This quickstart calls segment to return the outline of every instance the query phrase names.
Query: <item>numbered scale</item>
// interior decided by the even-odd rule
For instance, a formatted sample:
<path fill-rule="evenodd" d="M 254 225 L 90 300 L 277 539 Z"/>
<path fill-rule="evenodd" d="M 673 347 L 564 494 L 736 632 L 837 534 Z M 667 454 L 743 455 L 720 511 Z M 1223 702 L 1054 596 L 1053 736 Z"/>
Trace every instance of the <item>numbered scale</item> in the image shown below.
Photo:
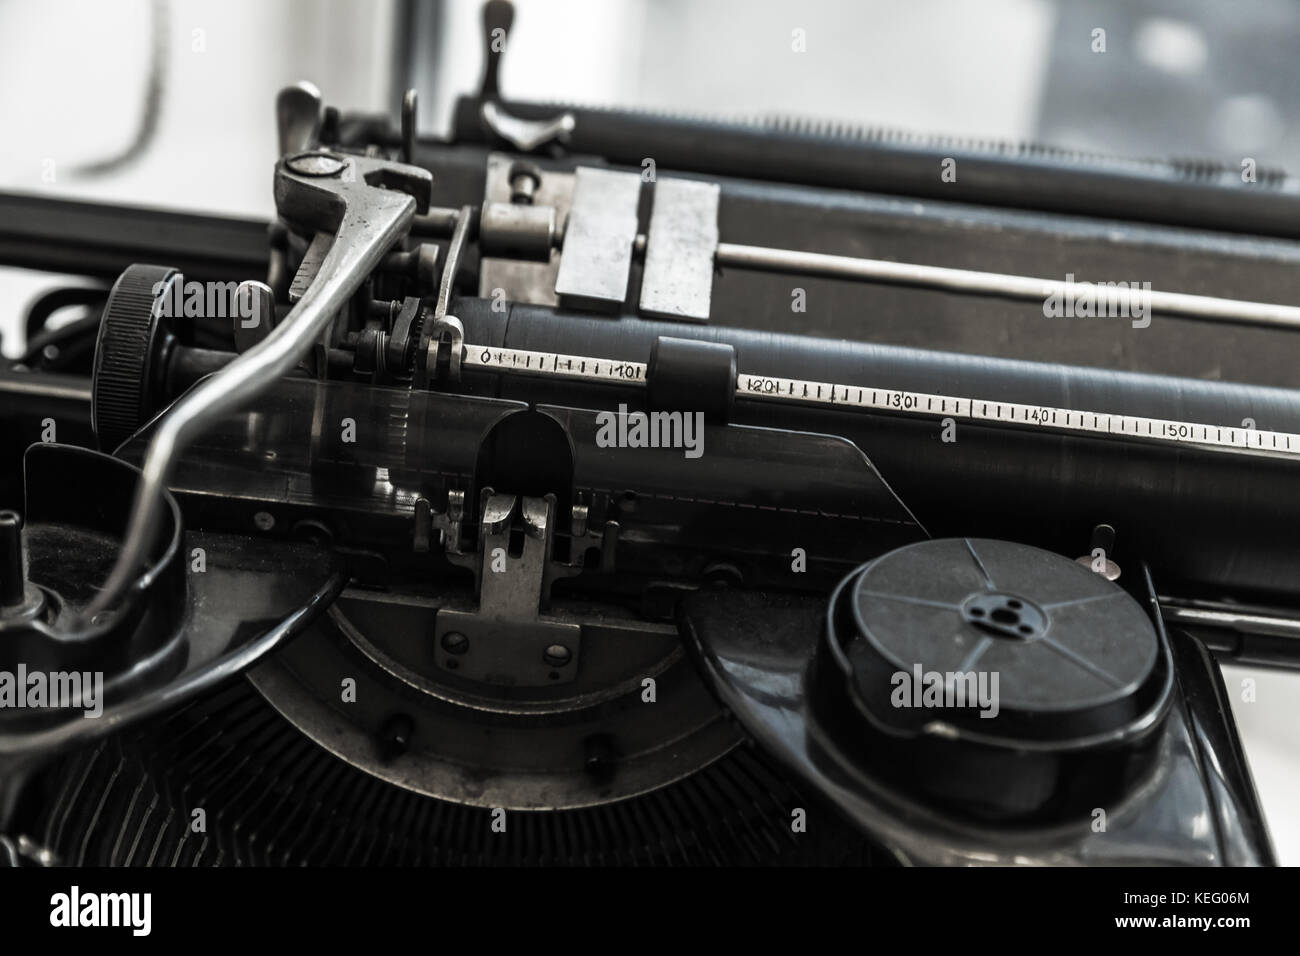
<path fill-rule="evenodd" d="M 1255 429 L 1249 418 L 1236 427 L 998 401 L 986 401 L 977 396 L 968 397 L 874 388 L 740 373 L 737 377 L 736 398 L 867 409 L 873 411 L 1002 424 L 1060 432 L 1096 434 L 1145 441 L 1177 442 L 1223 451 L 1248 451 L 1285 456 L 1300 456 L 1300 434 Z M 489 371 L 644 386 L 647 380 L 647 363 L 497 347 L 467 346 L 463 366 Z"/>

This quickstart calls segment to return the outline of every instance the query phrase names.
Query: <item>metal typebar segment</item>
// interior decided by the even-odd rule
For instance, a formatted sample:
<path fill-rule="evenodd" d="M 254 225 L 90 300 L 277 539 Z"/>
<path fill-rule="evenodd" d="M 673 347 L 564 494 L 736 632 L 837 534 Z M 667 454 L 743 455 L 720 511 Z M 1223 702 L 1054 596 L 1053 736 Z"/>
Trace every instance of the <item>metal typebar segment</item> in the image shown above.
<path fill-rule="evenodd" d="M 1062 433 L 1081 433 L 1091 436 L 1174 443 L 1228 452 L 1243 451 L 1286 457 L 1300 457 L 1300 434 L 1036 405 L 1030 405 L 968 397 L 829 383 L 740 373 L 737 377 L 736 398 L 863 410 L 877 412 L 997 424 Z M 465 345 L 463 365 L 467 369 L 634 385 L 646 385 L 648 366 L 644 363 L 498 347 Z"/>
<path fill-rule="evenodd" d="M 1155 313 L 1199 320 L 1223 320 L 1262 326 L 1300 329 L 1300 307 L 1118 286 L 1111 284 L 1066 281 L 836 255 L 744 245 L 722 242 L 716 247 L 716 264 L 756 270 L 823 276 L 939 289 L 966 294 L 976 294 L 1042 302 L 1057 297 L 1064 303 L 1088 293 L 1105 300 L 1107 307 L 1137 318 Z"/>

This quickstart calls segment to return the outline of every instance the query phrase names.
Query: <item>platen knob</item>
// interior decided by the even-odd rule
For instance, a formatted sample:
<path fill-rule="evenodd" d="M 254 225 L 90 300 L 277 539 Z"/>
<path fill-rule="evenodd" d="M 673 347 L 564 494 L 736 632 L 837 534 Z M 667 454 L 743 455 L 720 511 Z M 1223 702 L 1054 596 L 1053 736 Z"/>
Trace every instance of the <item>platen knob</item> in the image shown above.
<path fill-rule="evenodd" d="M 162 303 L 167 301 L 167 285 L 181 276 L 175 268 L 155 265 L 133 264 L 123 272 L 109 293 L 102 316 L 96 347 L 92 388 L 92 426 L 101 449 L 111 452 L 142 426 L 152 415 L 151 391 L 157 363 L 169 334 L 162 313 Z"/>

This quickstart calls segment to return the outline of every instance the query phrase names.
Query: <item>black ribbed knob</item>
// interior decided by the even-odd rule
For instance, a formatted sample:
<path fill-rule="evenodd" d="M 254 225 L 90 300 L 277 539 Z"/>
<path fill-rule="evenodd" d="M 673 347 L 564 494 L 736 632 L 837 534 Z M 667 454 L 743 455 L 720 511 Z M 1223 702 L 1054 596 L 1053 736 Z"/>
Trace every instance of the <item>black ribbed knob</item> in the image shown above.
<path fill-rule="evenodd" d="M 166 286 L 181 275 L 172 267 L 136 264 L 127 268 L 118 279 L 110 292 L 103 311 L 96 348 L 92 392 L 92 426 L 101 449 L 111 452 L 141 427 L 152 415 L 150 399 L 153 368 L 167 334 L 161 304 L 167 300 Z"/>

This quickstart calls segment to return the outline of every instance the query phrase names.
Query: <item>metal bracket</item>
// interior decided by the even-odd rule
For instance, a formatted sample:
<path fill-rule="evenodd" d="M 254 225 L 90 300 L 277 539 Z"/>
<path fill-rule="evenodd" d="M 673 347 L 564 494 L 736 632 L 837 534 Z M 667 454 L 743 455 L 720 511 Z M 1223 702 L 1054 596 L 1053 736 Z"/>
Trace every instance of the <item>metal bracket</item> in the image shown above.
<path fill-rule="evenodd" d="M 626 300 L 638 226 L 638 207 L 642 181 L 638 174 L 591 167 L 577 167 L 572 201 L 564 232 L 563 248 L 554 290 L 562 304 L 571 304 L 581 308 L 618 311 Z"/>
<path fill-rule="evenodd" d="M 161 497 L 179 455 L 196 438 L 224 416 L 247 406 L 295 367 L 328 330 L 331 322 L 395 243 L 406 235 L 416 214 L 427 211 L 432 187 L 430 171 L 374 158 L 319 151 L 283 157 L 275 171 L 274 197 L 280 217 L 303 235 L 330 234 L 334 238 L 317 271 L 317 278 L 268 337 L 196 386 L 160 416 L 143 463 L 142 474 L 120 557 L 102 591 L 87 611 L 87 620 L 113 606 L 123 597 L 153 543 L 159 523 Z"/>
<path fill-rule="evenodd" d="M 488 244 L 480 249 L 479 296 L 496 300 L 500 295 L 510 302 L 557 306 L 559 302 L 554 290 L 560 262 L 557 240 L 544 260 L 500 254 L 492 250 L 492 211 L 493 207 L 510 207 L 516 205 L 513 183 L 521 166 L 519 159 L 504 154 L 490 153 L 486 162 L 483 208 L 488 211 Z M 575 178 L 573 173 L 548 169 L 539 171 L 529 199 L 528 209 L 548 208 L 553 210 L 557 237 L 567 220 Z M 484 230 L 480 224 L 480 242 Z"/>
<path fill-rule="evenodd" d="M 446 255 L 438 294 L 431 317 L 425 319 L 415 354 L 414 384 L 416 388 L 427 388 L 440 377 L 439 350 L 448 349 L 448 362 L 446 366 L 446 376 L 451 382 L 459 379 L 464 330 L 458 318 L 448 312 L 462 257 L 469 240 L 473 211 L 471 207 L 465 206 L 459 210 Z"/>
<path fill-rule="evenodd" d="M 640 300 L 642 313 L 682 321 L 707 322 L 710 315 L 715 252 L 719 239 L 718 219 L 720 192 L 719 184 L 664 178 L 655 183 L 651 218 L 646 244 Z"/>
<path fill-rule="evenodd" d="M 547 588 L 547 570 L 552 551 L 554 496 L 542 498 L 487 492 L 481 517 L 479 543 L 479 609 L 475 612 L 440 609 L 435 620 L 435 655 L 439 666 L 466 678 L 510 686 L 545 686 L 572 682 L 576 676 L 581 638 L 581 626 L 544 617 L 540 613 Z"/>

